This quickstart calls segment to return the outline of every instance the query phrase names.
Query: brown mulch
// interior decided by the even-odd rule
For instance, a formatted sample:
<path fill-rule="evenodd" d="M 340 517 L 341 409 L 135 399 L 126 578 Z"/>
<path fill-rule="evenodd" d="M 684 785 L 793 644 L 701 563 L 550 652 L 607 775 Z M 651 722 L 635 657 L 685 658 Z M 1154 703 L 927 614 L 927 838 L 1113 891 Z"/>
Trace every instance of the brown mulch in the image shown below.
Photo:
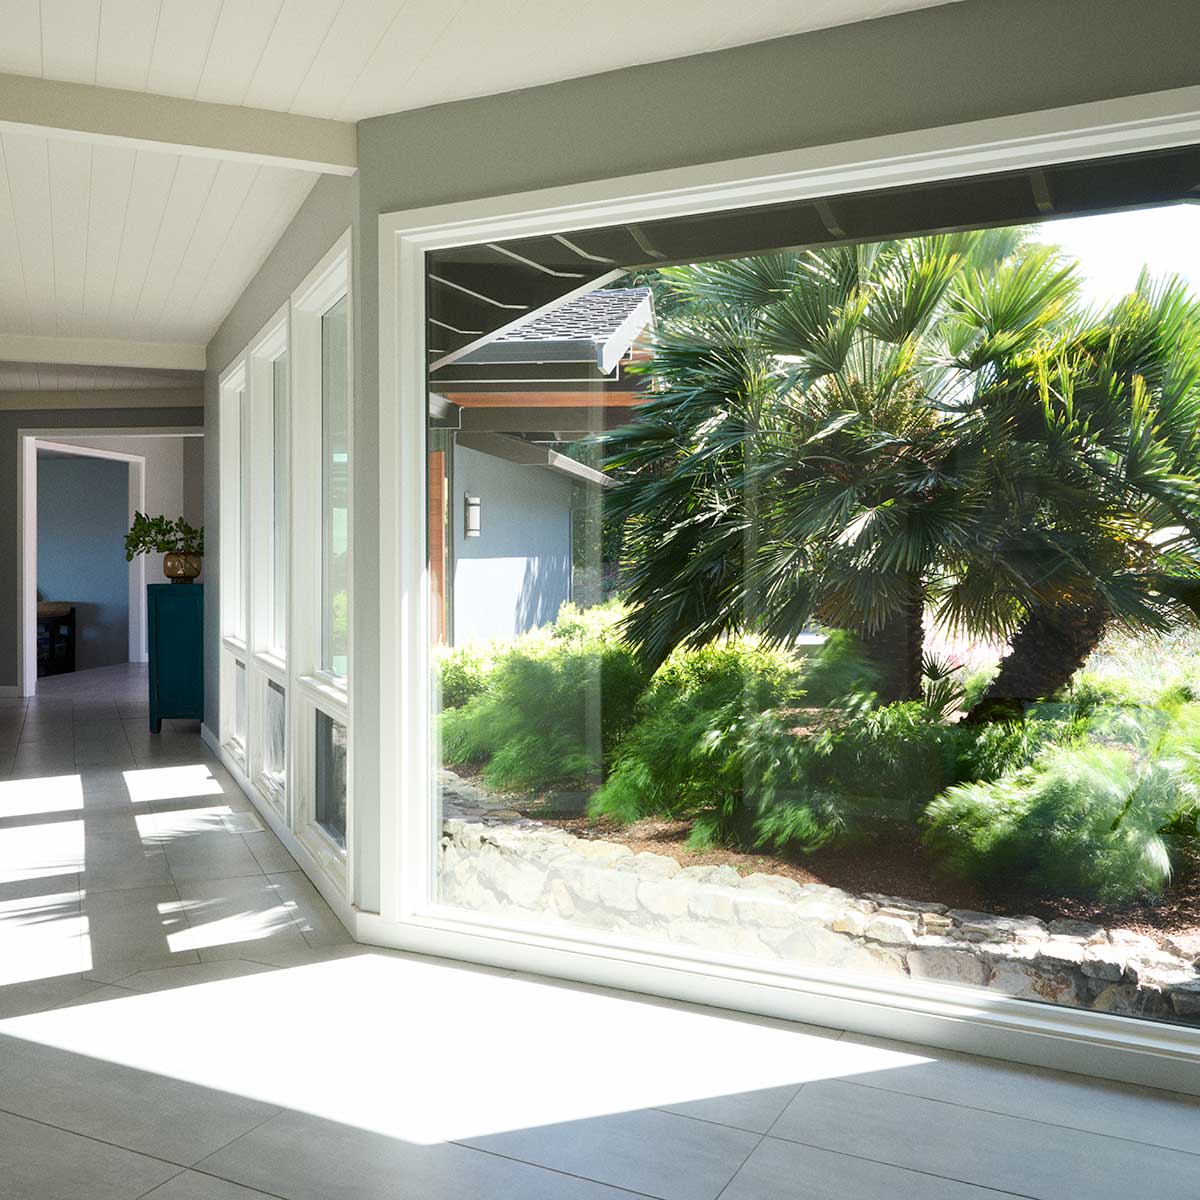
<path fill-rule="evenodd" d="M 826 848 L 807 855 L 777 855 L 720 848 L 700 851 L 686 849 L 689 823 L 649 818 L 626 827 L 605 819 L 551 815 L 535 804 L 513 806 L 531 818 L 582 837 L 623 843 L 635 852 L 645 851 L 674 857 L 682 866 L 731 865 L 743 875 L 759 872 L 782 875 L 802 884 L 820 883 L 858 894 L 877 893 L 1003 915 L 1031 915 L 1047 920 L 1064 917 L 1129 929 L 1160 939 L 1165 934 L 1200 933 L 1200 848 L 1193 847 L 1182 854 L 1181 870 L 1160 902 L 1113 907 L 1069 897 L 1024 897 L 1014 892 L 1003 900 L 992 899 L 970 884 L 941 875 L 916 838 L 898 835 L 885 844 L 836 849 Z"/>

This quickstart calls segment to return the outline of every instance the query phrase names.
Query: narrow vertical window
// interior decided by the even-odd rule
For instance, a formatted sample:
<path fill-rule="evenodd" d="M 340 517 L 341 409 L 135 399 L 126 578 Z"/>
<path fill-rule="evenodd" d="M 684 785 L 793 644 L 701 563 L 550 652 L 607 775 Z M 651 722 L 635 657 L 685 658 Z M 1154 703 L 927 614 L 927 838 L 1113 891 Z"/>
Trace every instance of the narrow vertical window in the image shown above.
<path fill-rule="evenodd" d="M 274 360 L 272 367 L 272 530 L 271 649 L 281 659 L 286 653 L 287 605 L 288 601 L 289 485 L 288 356 L 286 352 Z"/>
<path fill-rule="evenodd" d="M 323 670 L 341 678 L 348 676 L 349 482 L 348 301 L 344 295 L 323 314 L 321 321 L 322 509 L 322 612 L 321 665 Z"/>
<path fill-rule="evenodd" d="M 316 781 L 315 814 L 316 822 L 340 848 L 345 849 L 347 822 L 346 789 L 347 767 L 347 731 L 345 726 L 319 710 L 316 714 Z"/>

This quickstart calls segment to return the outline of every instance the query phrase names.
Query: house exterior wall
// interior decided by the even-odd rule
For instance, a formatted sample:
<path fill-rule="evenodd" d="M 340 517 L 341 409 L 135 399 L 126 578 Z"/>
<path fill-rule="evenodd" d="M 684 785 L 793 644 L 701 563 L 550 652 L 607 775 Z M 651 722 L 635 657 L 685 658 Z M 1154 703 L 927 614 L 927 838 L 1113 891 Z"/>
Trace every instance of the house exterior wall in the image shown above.
<path fill-rule="evenodd" d="M 453 642 L 457 645 L 476 640 L 512 637 L 552 621 L 563 603 L 571 599 L 571 505 L 573 489 L 570 481 L 542 467 L 517 465 L 491 455 L 463 447 L 455 447 L 450 517 L 453 533 Z M 465 538 L 465 496 L 481 498 L 481 537 Z"/>
<path fill-rule="evenodd" d="M 129 658 L 129 572 L 122 545 L 127 526 L 129 464 L 123 461 L 83 457 L 53 457 L 38 455 L 37 502 L 38 599 L 69 602 L 76 606 L 76 670 L 84 670 L 123 663 Z"/>
<path fill-rule="evenodd" d="M 0 409 L 0 514 L 12 514 L 12 519 L 0 521 L 0 693 L 14 692 L 18 685 L 18 644 L 20 635 L 17 610 L 17 574 L 18 448 L 18 433 L 22 430 L 133 428 L 189 428 L 203 425 L 204 413 L 200 407 L 128 408 L 105 407 L 93 409 Z M 112 392 L 104 393 L 106 402 L 111 402 Z"/>

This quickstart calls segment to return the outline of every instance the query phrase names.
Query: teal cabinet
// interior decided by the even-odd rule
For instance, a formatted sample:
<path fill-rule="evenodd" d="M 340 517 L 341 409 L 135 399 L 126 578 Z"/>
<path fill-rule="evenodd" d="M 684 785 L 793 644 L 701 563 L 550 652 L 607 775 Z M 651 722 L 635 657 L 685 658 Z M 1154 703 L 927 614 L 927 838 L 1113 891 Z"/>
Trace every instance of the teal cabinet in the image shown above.
<path fill-rule="evenodd" d="M 154 584 L 148 586 L 149 715 L 151 732 L 160 732 L 162 718 L 204 719 L 203 615 L 204 587 L 199 584 Z"/>

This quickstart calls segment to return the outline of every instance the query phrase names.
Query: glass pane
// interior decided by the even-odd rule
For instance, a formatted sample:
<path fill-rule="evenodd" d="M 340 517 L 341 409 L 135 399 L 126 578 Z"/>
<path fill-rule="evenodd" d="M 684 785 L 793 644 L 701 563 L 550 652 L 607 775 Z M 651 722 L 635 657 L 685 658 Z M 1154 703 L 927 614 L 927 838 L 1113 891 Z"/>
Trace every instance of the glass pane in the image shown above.
<path fill-rule="evenodd" d="M 347 732 L 344 726 L 319 711 L 316 715 L 316 793 L 315 816 L 317 824 L 344 850 L 346 841 L 347 761 Z"/>
<path fill-rule="evenodd" d="M 246 635 L 246 603 L 248 592 L 247 569 L 247 556 L 250 543 L 249 528 L 251 517 L 250 490 L 250 438 L 249 434 L 250 420 L 249 406 L 246 401 L 246 393 L 243 389 L 239 394 L 239 453 L 238 457 L 239 527 L 237 566 L 237 593 L 238 599 L 236 625 L 238 636 L 244 639 Z"/>
<path fill-rule="evenodd" d="M 1200 273 L 1182 278 L 1177 246 L 1200 242 L 1200 207 L 1190 205 L 852 246 L 814 229 L 809 249 L 786 249 L 814 220 L 811 206 L 747 228 L 781 249 L 737 258 L 739 225 L 716 217 L 511 242 L 511 272 L 490 244 L 429 255 L 428 545 L 435 669 L 437 899 L 514 922 L 683 946 L 693 955 L 768 961 L 776 969 L 939 981 L 1024 999 L 1200 1026 L 1200 535 Z M 593 261 L 629 268 L 624 279 L 561 303 Z M 499 296 L 532 311 L 515 329 L 481 299 Z M 572 279 L 546 308 L 550 277 Z M 831 202 L 848 227 L 858 208 Z"/>
<path fill-rule="evenodd" d="M 323 315 L 322 324 L 322 669 L 344 678 L 348 674 L 349 428 L 348 353 L 348 299 L 344 296 Z"/>
<path fill-rule="evenodd" d="M 235 660 L 234 667 L 234 700 L 233 723 L 231 732 L 233 740 L 239 747 L 244 748 L 246 744 L 247 702 L 247 674 L 245 664 Z"/>
<path fill-rule="evenodd" d="M 272 480 L 273 514 L 272 540 L 273 558 L 272 584 L 271 649 L 282 658 L 286 652 L 289 511 L 289 431 L 288 356 L 286 352 L 273 362 L 272 417 Z"/>
<path fill-rule="evenodd" d="M 266 693 L 265 732 L 262 773 L 268 786 L 282 795 L 286 792 L 286 698 L 284 689 L 272 681 L 268 681 Z"/>
<path fill-rule="evenodd" d="M 222 404 L 222 420 L 231 427 L 222 430 L 223 527 L 226 531 L 226 539 L 222 544 L 222 566 L 225 577 L 222 599 L 224 633 L 239 639 L 243 638 L 245 614 L 242 545 L 246 506 L 242 467 L 245 436 L 243 413 L 245 406 L 245 390 L 240 390 L 232 402 Z"/>

